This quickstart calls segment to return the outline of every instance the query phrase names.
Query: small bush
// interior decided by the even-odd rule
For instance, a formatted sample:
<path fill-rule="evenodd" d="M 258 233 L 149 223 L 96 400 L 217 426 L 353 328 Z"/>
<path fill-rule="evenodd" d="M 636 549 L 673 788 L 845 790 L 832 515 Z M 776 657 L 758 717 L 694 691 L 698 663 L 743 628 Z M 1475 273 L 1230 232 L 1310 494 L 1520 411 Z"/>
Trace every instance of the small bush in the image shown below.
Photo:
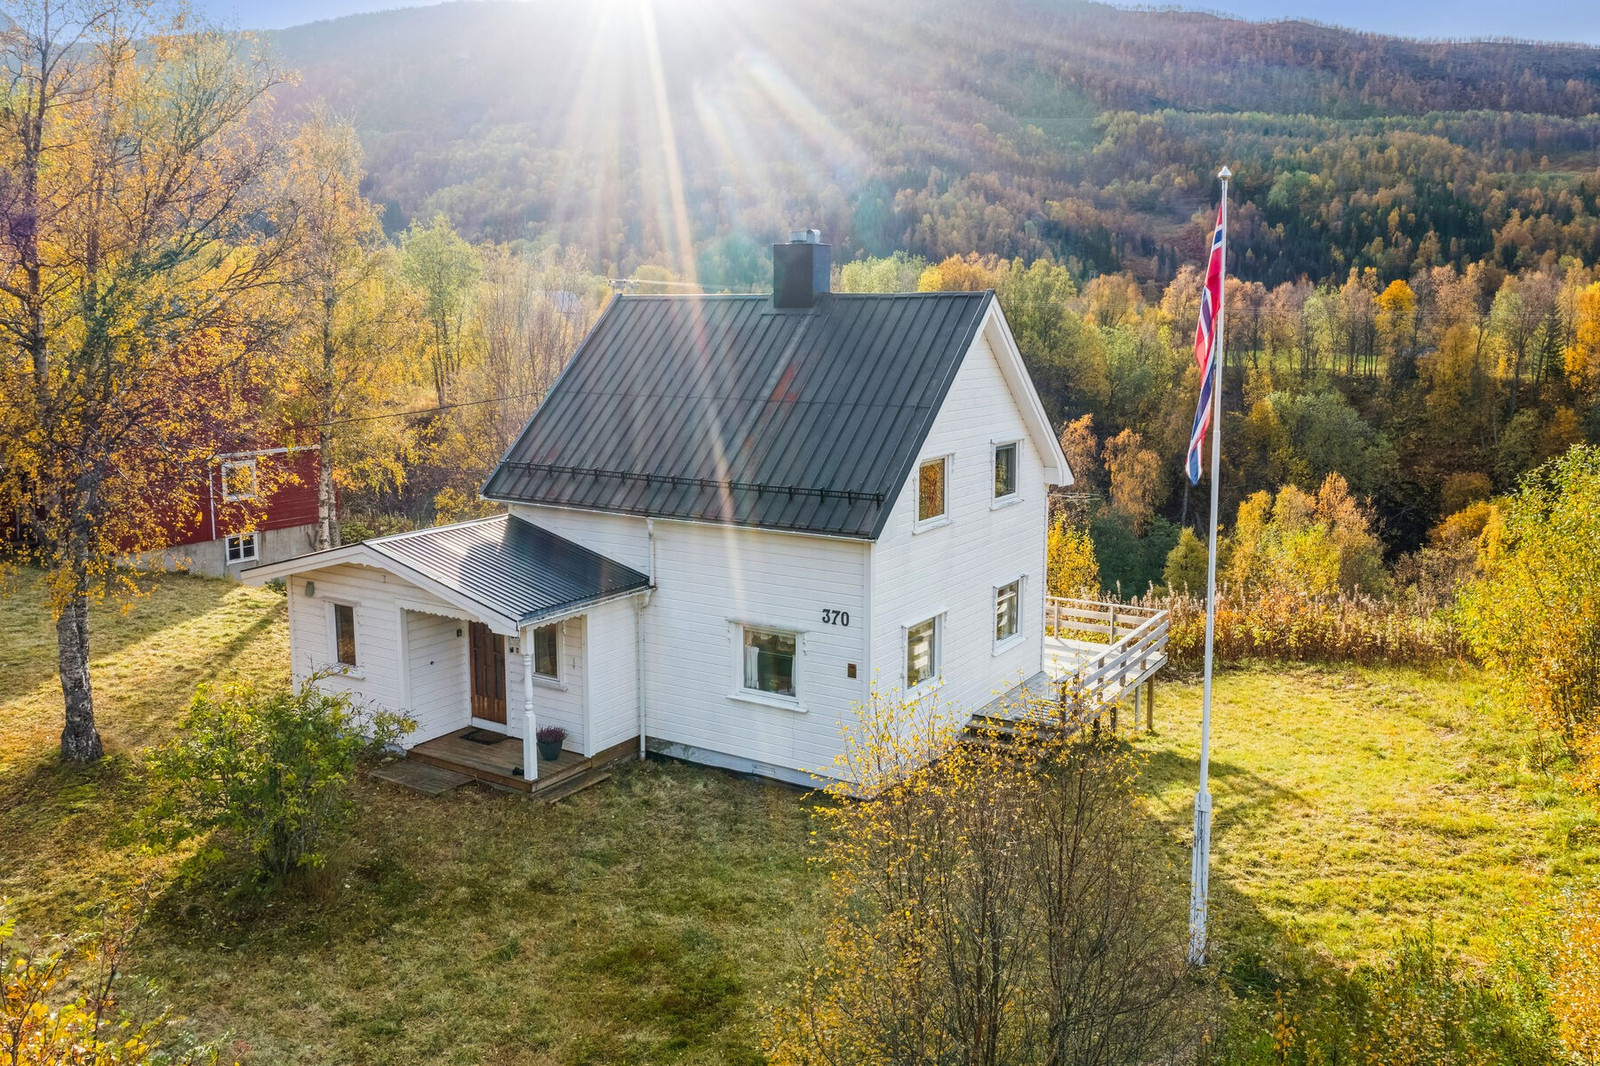
<path fill-rule="evenodd" d="M 150 770 L 158 797 L 148 814 L 152 839 L 171 844 L 205 830 L 220 829 L 240 839 L 254 855 L 263 873 L 275 878 L 325 862 L 330 838 L 350 811 L 349 787 L 359 758 L 392 745 L 414 726 L 410 721 L 386 712 L 362 713 L 346 694 L 324 692 L 315 675 L 298 690 L 259 691 L 251 684 L 201 685 L 175 739 L 151 755 Z"/>
<path fill-rule="evenodd" d="M 537 729 L 535 735 L 536 741 L 540 743 L 564 743 L 568 735 L 567 729 L 559 726 L 544 726 Z"/>

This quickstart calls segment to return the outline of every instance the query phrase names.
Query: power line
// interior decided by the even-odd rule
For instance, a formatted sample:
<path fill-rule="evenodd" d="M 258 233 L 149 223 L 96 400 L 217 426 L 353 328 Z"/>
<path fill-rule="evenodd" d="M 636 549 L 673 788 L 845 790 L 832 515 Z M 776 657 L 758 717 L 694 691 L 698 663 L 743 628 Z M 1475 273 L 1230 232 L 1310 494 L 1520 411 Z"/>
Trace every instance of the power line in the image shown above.
<path fill-rule="evenodd" d="M 348 424 L 403 417 L 410 417 L 437 414 L 457 409 L 529 398 L 542 395 L 542 391 L 505 395 L 477 400 L 441 405 L 430 408 L 352 416 L 345 418 L 316 423 L 309 423 L 289 427 L 291 431 L 330 428 Z"/>

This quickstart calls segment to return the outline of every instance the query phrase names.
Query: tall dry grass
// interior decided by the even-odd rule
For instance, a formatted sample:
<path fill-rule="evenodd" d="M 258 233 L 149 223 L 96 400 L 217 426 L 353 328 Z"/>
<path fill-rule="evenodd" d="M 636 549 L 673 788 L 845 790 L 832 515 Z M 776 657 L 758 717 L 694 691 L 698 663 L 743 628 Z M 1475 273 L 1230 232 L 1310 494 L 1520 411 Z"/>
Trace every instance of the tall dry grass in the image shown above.
<path fill-rule="evenodd" d="M 1215 638 L 1216 661 L 1229 663 L 1247 659 L 1425 666 L 1471 659 L 1468 646 L 1446 612 L 1405 600 L 1355 593 L 1313 597 L 1278 588 L 1241 594 L 1225 588 L 1220 591 Z M 1200 668 L 1203 658 L 1205 608 L 1203 598 L 1182 593 L 1152 592 L 1135 602 L 1172 612 L 1168 651 L 1171 663 L 1180 668 Z"/>

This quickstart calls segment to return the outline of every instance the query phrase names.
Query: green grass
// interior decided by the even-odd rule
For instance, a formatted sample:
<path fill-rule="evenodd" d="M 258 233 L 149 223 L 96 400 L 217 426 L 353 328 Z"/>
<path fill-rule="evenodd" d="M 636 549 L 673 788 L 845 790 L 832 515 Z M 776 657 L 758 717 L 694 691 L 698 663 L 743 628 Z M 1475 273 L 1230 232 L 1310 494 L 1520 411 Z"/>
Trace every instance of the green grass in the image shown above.
<path fill-rule="evenodd" d="M 1600 874 L 1600 842 L 1593 805 L 1574 794 L 1555 774 L 1530 770 L 1527 756 L 1534 736 L 1494 705 L 1478 672 L 1264 666 L 1222 670 L 1216 683 L 1210 787 L 1214 798 L 1212 914 L 1218 936 L 1236 941 L 1286 935 L 1352 962 L 1391 947 L 1398 932 L 1433 926 L 1441 942 L 1481 956 L 1493 950 L 1489 940 L 1528 905 L 1549 899 L 1554 888 Z M 1188 680 L 1158 688 L 1157 736 L 1141 741 L 1152 808 L 1188 842 L 1198 762 L 1200 684 Z"/>
<path fill-rule="evenodd" d="M 824 890 L 821 871 L 807 862 L 808 800 L 795 791 L 676 764 L 627 764 L 607 782 L 553 807 L 470 787 L 433 799 L 363 780 L 353 832 L 325 871 L 275 895 L 237 886 L 237 866 L 191 877 L 178 858 L 146 855 L 129 826 L 144 800 L 141 750 L 169 735 L 199 679 L 237 674 L 282 681 L 287 655 L 283 600 L 274 594 L 192 577 L 165 577 L 126 615 L 111 606 L 94 615 L 94 675 L 108 760 L 92 769 L 61 768 L 55 757 L 61 711 L 51 628 L 36 589 L 10 588 L 0 620 L 0 889 L 29 935 L 69 929 L 76 909 L 152 873 L 156 896 L 135 964 L 200 1036 L 229 1033 L 245 1063 L 484 1062 L 488 1063 L 755 1062 L 771 1001 L 800 969 Z M 1224 672 L 1218 687 L 1213 772 L 1216 813 L 1213 915 L 1223 942 L 1264 942 L 1290 934 L 1349 962 L 1387 948 L 1400 930 L 1433 921 L 1444 939 L 1473 948 L 1504 912 L 1600 865 L 1594 811 L 1554 779 L 1525 768 L 1526 735 L 1487 704 L 1479 679 L 1401 671 L 1265 667 Z M 1184 864 L 1195 770 L 1199 685 L 1184 680 L 1160 685 L 1156 736 L 1142 739 L 1150 801 L 1175 864 Z"/>

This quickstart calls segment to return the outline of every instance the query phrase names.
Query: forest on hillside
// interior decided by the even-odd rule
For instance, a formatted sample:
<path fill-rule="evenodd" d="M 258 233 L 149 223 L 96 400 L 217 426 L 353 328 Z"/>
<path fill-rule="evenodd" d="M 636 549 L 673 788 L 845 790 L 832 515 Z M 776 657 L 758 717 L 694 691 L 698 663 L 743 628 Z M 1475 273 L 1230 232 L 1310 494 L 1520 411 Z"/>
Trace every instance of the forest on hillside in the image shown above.
<path fill-rule="evenodd" d="M 390 234 L 444 211 L 469 239 L 573 247 L 613 275 L 653 262 L 717 288 L 765 285 L 769 241 L 794 226 L 818 225 L 843 259 L 902 250 L 934 260 L 968 252 L 1070 263 L 1080 276 L 1127 271 L 1140 282 L 1165 282 L 1201 252 L 1220 163 L 1236 171 L 1235 271 L 1248 281 L 1332 280 L 1372 266 L 1384 284 L 1419 269 L 1489 260 L 1508 270 L 1600 254 L 1600 49 L 1510 42 L 1413 42 L 1294 22 L 1252 24 L 1198 13 L 1126 10 L 1068 0 L 921 0 L 869 7 L 840 0 L 794 5 L 706 0 L 651 20 L 648 6 L 531 3 L 461 3 L 320 22 L 275 34 L 270 46 L 301 79 L 282 94 L 292 104 L 321 99 L 355 122 L 368 155 L 368 196 L 383 206 Z"/>

